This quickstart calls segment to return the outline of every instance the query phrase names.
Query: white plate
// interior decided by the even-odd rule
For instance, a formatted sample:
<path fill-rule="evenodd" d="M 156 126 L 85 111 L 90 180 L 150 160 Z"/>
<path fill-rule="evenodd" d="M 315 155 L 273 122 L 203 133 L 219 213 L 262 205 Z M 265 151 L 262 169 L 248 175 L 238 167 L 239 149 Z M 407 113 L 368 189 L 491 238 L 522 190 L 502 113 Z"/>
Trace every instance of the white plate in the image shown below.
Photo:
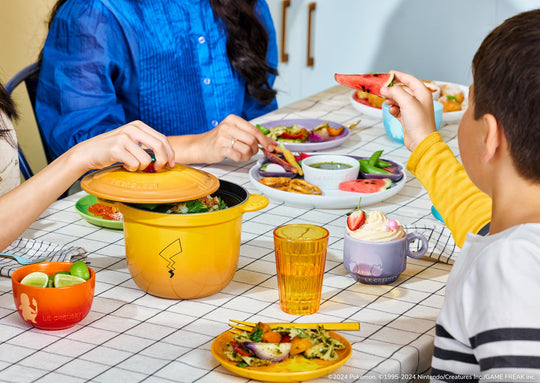
<path fill-rule="evenodd" d="M 283 142 L 284 146 L 290 151 L 307 152 L 324 150 L 335 147 L 340 145 L 350 137 L 350 130 L 346 126 L 341 134 L 326 141 L 320 142 L 309 142 L 301 143 Z M 278 120 L 265 122 L 260 124 L 261 125 L 268 129 L 281 125 L 288 126 L 296 125 L 301 128 L 304 128 L 310 131 L 319 125 L 328 122 L 331 127 L 336 128 L 342 127 L 343 125 L 333 121 L 314 119 L 286 119 L 282 120 Z"/>
<path fill-rule="evenodd" d="M 261 177 L 257 171 L 260 167 L 263 161 L 261 160 L 249 170 L 249 174 L 252 185 L 261 193 L 273 200 L 286 203 L 285 204 L 310 208 L 331 209 L 335 209 L 356 208 L 361 197 L 361 206 L 368 206 L 385 200 L 397 194 L 402 189 L 406 182 L 406 173 L 403 171 L 403 178 L 395 184 L 394 182 L 390 188 L 380 192 L 367 194 L 361 193 L 349 192 L 338 190 L 326 192 L 322 195 L 311 195 L 294 193 L 280 190 L 269 187 L 258 182 Z M 404 168 L 403 164 L 398 163 L 403 170 Z"/>
<path fill-rule="evenodd" d="M 354 90 L 350 95 L 349 99 L 352 106 L 358 111 L 364 115 L 371 118 L 375 119 L 382 120 L 382 109 L 363 104 L 355 100 L 355 95 L 358 90 Z M 460 121 L 464 113 L 464 109 L 460 111 L 443 113 L 442 120 L 443 123 L 456 123 Z M 451 85 L 458 87 L 465 94 L 465 99 L 463 103 L 465 106 L 468 105 L 468 95 L 469 89 L 467 86 L 448 82 L 438 81 L 432 81 L 437 84 L 440 85 L 444 84 Z"/>

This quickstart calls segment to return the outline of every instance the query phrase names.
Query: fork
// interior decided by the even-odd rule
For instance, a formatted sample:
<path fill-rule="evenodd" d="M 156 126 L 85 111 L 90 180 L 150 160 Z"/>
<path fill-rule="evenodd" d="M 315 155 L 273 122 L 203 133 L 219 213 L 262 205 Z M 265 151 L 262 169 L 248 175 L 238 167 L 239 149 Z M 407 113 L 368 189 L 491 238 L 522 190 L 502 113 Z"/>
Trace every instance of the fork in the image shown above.
<path fill-rule="evenodd" d="M 272 328 L 281 327 L 304 328 L 311 329 L 315 329 L 319 326 L 323 326 L 327 330 L 350 330 L 357 331 L 361 328 L 359 322 L 332 322 L 328 323 L 268 323 Z M 244 331 L 251 332 L 256 327 L 256 323 L 251 322 L 241 321 L 230 319 L 230 321 L 235 323 L 228 323 L 233 328 L 228 331 L 235 333 L 239 333 Z"/>
<path fill-rule="evenodd" d="M 37 263 L 44 262 L 52 258 L 52 255 L 45 257 L 37 259 L 31 259 L 19 256 L 12 254 L 0 252 L 0 257 L 9 258 L 14 260 L 18 262 L 19 264 L 24 265 L 34 264 Z"/>

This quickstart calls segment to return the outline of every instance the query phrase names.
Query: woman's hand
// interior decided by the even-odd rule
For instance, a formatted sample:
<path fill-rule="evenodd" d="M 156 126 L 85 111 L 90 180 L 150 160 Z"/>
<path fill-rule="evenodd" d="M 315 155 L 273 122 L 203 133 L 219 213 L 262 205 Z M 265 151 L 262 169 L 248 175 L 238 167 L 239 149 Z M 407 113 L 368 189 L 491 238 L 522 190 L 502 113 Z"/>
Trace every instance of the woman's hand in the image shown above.
<path fill-rule="evenodd" d="M 83 172 L 94 169 L 99 169 L 120 162 L 128 171 L 144 170 L 152 161 L 145 148 L 151 149 L 155 156 L 154 169 L 158 170 L 166 166 L 173 167 L 175 162 L 175 153 L 168 141 L 167 137 L 140 121 L 134 121 L 112 131 L 101 134 L 78 144 L 65 153 L 70 156 L 80 165 Z"/>
<path fill-rule="evenodd" d="M 385 102 L 390 105 L 389 111 L 395 117 L 399 119 L 403 127 L 404 133 L 404 142 L 406 147 L 412 152 L 422 140 L 430 134 L 436 131 L 433 103 L 433 99 L 431 91 L 425 86 L 423 82 L 411 75 L 396 71 L 391 71 L 395 76 L 396 82 L 401 82 L 391 87 L 383 87 L 380 94 L 387 98 Z"/>
<path fill-rule="evenodd" d="M 209 132 L 198 135 L 196 140 L 201 146 L 197 155 L 199 162 L 206 163 L 214 163 L 219 162 L 227 158 L 237 161 L 247 161 L 259 151 L 259 145 L 268 150 L 272 151 L 272 148 L 277 145 L 275 141 L 263 134 L 257 127 L 240 117 L 233 115 L 229 115 L 215 128 Z M 197 162 L 194 159 L 189 162 Z"/>

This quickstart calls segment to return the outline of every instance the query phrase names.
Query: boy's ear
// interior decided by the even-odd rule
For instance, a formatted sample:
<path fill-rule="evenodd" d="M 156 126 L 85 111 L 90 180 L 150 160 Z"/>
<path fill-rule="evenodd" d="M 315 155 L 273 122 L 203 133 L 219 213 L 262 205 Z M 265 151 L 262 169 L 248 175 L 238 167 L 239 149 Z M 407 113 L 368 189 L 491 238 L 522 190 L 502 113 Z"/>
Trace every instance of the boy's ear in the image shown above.
<path fill-rule="evenodd" d="M 500 128 L 497 119 L 493 115 L 488 113 L 482 117 L 484 126 L 484 151 L 481 157 L 482 162 L 487 162 L 492 159 L 503 144 L 504 139 L 504 132 Z"/>

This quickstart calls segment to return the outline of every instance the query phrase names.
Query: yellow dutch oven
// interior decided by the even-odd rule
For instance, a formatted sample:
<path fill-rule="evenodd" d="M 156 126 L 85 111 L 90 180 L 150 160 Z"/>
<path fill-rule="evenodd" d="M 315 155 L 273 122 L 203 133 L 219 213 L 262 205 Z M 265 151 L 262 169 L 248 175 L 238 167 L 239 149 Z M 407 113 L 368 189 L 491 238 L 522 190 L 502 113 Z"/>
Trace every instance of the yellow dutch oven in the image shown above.
<path fill-rule="evenodd" d="M 119 164 L 85 176 L 81 182 L 82 189 L 96 196 L 100 202 L 117 207 L 123 215 L 127 265 L 132 278 L 139 287 L 150 294 L 165 298 L 188 299 L 204 297 L 222 290 L 232 279 L 236 270 L 240 249 L 242 217 L 243 213 L 262 209 L 268 205 L 268 198 L 262 195 L 250 194 L 242 187 L 234 183 L 218 179 L 209 173 L 178 164 L 172 169 L 151 173 L 126 171 Z M 139 204 L 171 203 L 196 199 L 209 195 L 222 197 L 227 206 L 225 210 L 192 214 L 172 214 L 155 212 L 147 209 Z"/>

